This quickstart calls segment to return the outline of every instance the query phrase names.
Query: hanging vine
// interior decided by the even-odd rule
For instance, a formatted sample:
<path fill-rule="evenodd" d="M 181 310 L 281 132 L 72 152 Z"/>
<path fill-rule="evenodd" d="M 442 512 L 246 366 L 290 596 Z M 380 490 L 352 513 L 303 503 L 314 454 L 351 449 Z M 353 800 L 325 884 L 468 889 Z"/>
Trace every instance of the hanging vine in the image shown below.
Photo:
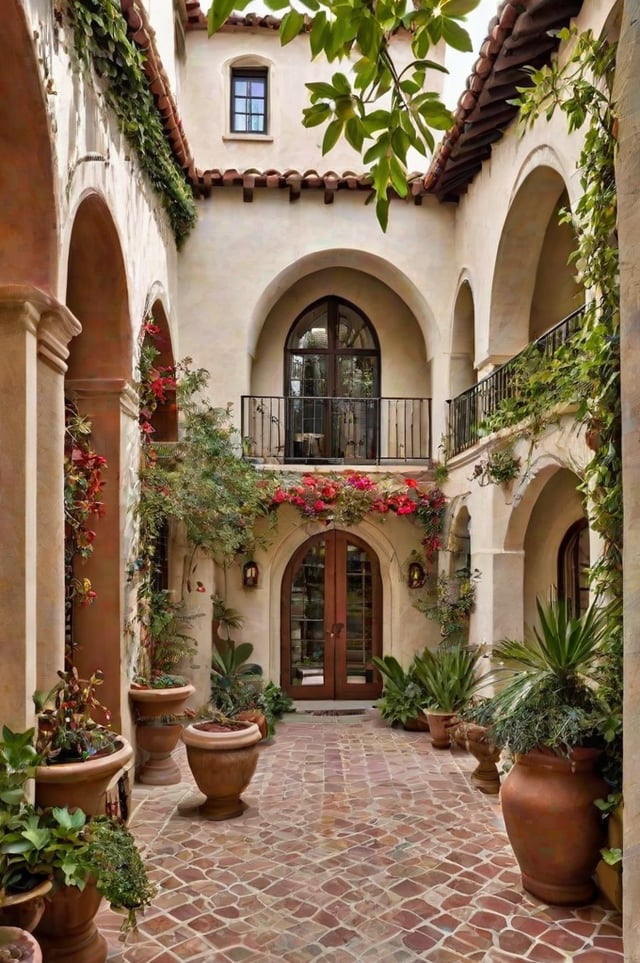
<path fill-rule="evenodd" d="M 121 131 L 136 154 L 139 163 L 154 190 L 161 198 L 179 248 L 196 223 L 195 203 L 189 185 L 170 148 L 143 69 L 144 53 L 128 38 L 125 20 L 117 0 L 67 0 L 67 10 L 73 29 L 76 55 L 87 69 L 91 64 L 104 85 L 105 100 L 115 114 Z"/>

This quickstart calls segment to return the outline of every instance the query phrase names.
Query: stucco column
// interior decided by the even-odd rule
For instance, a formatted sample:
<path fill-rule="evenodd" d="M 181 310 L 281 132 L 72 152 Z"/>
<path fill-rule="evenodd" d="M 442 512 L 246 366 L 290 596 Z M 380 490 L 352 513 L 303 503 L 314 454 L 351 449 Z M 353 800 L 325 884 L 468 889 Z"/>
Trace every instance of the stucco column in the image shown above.
<path fill-rule="evenodd" d="M 640 725 L 640 233 L 640 153 L 637 148 L 640 137 L 640 18 L 636 0 L 625 0 L 617 62 L 615 98 L 619 117 L 619 151 L 616 174 L 618 197 L 618 224 L 621 266 L 621 369 L 624 518 L 624 812 L 623 868 L 625 960 L 629 963 L 640 961 L 640 742 L 637 736 Z"/>
<path fill-rule="evenodd" d="M 54 647 L 63 638 L 64 624 L 63 497 L 62 493 L 63 423 L 55 425 L 56 412 L 62 410 L 58 399 L 63 396 L 64 359 L 69 338 L 80 331 L 80 325 L 66 309 L 40 290 L 22 284 L 0 287 L 0 369 L 6 401 L 0 425 L 0 442 L 3 458 L 0 522 L 0 622 L 2 626 L 0 690 L 4 722 L 17 730 L 28 726 L 33 722 L 32 695 L 40 676 L 38 665 L 38 630 L 42 625 L 41 615 L 46 608 L 51 619 L 44 645 L 50 638 Z M 45 409 L 48 413 L 47 427 L 49 434 L 46 450 L 40 456 L 39 445 L 43 431 L 38 419 Z"/>
<path fill-rule="evenodd" d="M 476 590 L 476 605 L 471 617 L 470 638 L 472 642 L 484 642 L 490 645 L 506 637 L 521 638 L 523 629 L 523 616 L 522 591 L 524 576 L 524 550 L 504 551 L 475 551 L 472 556 L 471 568 L 480 570 L 481 574 Z"/>
<path fill-rule="evenodd" d="M 129 435 L 125 426 L 126 420 L 137 419 L 137 396 L 128 382 L 121 379 L 74 380 L 67 380 L 67 392 L 74 399 L 81 414 L 88 416 L 92 426 L 92 443 L 97 453 L 107 458 L 107 467 L 103 476 L 105 484 L 102 494 L 104 517 L 95 522 L 96 537 L 93 554 L 84 562 L 79 563 L 76 574 L 90 579 L 97 596 L 93 604 L 86 607 L 75 607 L 73 616 L 75 649 L 74 660 L 81 677 L 88 677 L 99 668 L 104 674 L 104 682 L 98 693 L 99 700 L 111 711 L 113 728 L 120 732 L 127 703 L 128 682 L 122 669 L 126 566 L 127 561 L 124 534 L 126 519 L 127 492 L 122 490 L 121 479 L 128 479 L 126 444 L 125 440 Z"/>
<path fill-rule="evenodd" d="M 69 339 L 80 333 L 81 325 L 63 306 L 54 311 L 48 309 L 42 315 L 38 331 L 37 386 L 37 546 L 37 668 L 36 681 L 38 689 L 48 690 L 56 680 L 56 672 L 64 666 L 65 621 L 64 522 L 63 498 L 64 480 L 61 468 L 64 454 L 64 379 Z"/>

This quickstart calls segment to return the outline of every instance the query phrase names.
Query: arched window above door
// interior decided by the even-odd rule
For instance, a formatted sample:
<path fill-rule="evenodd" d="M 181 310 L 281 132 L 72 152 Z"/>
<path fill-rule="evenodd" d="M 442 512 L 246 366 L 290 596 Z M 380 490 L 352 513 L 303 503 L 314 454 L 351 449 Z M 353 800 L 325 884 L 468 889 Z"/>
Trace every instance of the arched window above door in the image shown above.
<path fill-rule="evenodd" d="M 284 393 L 287 400 L 287 416 L 288 460 L 371 461 L 377 458 L 379 442 L 380 351 L 376 333 L 366 316 L 351 304 L 335 296 L 329 296 L 313 304 L 298 317 L 292 326 L 285 347 L 285 378 Z"/>

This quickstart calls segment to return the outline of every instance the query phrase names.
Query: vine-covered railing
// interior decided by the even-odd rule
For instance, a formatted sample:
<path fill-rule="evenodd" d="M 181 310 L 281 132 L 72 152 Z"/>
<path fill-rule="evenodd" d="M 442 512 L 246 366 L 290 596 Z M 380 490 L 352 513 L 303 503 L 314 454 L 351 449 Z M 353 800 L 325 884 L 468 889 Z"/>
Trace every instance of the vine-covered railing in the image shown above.
<path fill-rule="evenodd" d="M 453 456 L 473 446 L 479 439 L 486 423 L 504 402 L 515 397 L 519 389 L 518 374 L 525 356 L 535 351 L 538 357 L 542 356 L 550 359 L 580 328 L 584 314 L 583 306 L 566 317 L 517 355 L 504 364 L 497 367 L 486 377 L 448 402 L 449 408 L 449 455 Z"/>

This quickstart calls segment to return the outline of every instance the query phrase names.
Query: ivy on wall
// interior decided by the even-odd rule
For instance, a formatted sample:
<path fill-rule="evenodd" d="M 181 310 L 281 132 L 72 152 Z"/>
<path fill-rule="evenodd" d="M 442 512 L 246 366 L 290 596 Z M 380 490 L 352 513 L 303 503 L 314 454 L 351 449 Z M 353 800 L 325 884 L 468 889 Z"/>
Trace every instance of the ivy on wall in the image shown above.
<path fill-rule="evenodd" d="M 515 396 L 491 418 L 491 430 L 526 423 L 525 432 L 535 441 L 556 416 L 559 403 L 576 404 L 576 418 L 593 453 L 584 471 L 581 488 L 587 502 L 591 528 L 602 537 L 604 550 L 590 571 L 591 586 L 605 603 L 609 619 L 606 658 L 601 679 L 612 713 L 605 734 L 612 743 L 621 740 L 622 664 L 622 549 L 623 527 L 619 334 L 619 269 L 616 224 L 617 209 L 615 175 L 616 130 L 617 122 L 612 94 L 616 48 L 605 39 L 596 39 L 589 30 L 582 34 L 566 29 L 559 32 L 560 40 L 575 44 L 571 58 L 562 66 L 557 60 L 539 70 L 532 70 L 533 86 L 521 92 L 520 111 L 521 125 L 525 128 L 541 116 L 549 120 L 558 108 L 566 115 L 569 132 L 585 128 L 584 140 L 578 163 L 582 192 L 574 211 L 564 211 L 562 221 L 572 223 L 579 243 L 573 256 L 579 280 L 589 294 L 582 327 L 553 357 L 533 357 L 534 348 L 524 355 L 519 372 L 521 382 Z"/>
<path fill-rule="evenodd" d="M 86 68 L 92 66 L 104 85 L 105 100 L 116 116 L 119 128 L 136 154 L 140 167 L 147 176 L 154 191 L 160 195 L 179 248 L 194 227 L 197 218 L 195 204 L 190 187 L 170 148 L 143 69 L 144 55 L 127 35 L 126 23 L 117 0 L 67 0 L 67 12 L 73 28 L 76 54 Z"/>

